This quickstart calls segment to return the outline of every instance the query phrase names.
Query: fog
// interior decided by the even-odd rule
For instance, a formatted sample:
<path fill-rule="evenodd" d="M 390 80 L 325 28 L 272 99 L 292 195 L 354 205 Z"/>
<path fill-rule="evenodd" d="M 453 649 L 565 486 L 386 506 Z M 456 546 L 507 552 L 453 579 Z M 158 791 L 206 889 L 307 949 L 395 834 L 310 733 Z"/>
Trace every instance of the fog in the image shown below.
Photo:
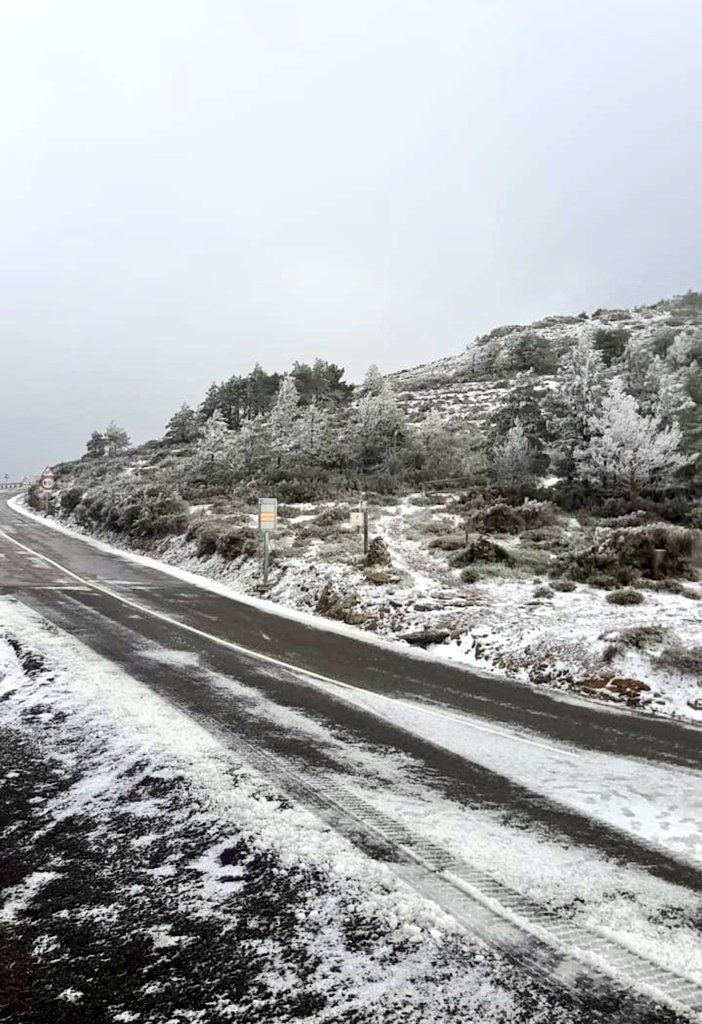
<path fill-rule="evenodd" d="M 525 322 L 546 314 L 642 303 L 702 286 L 702 133 L 702 4 L 690 3 L 505 2 L 354 3 L 121 0 L 117 3 L 30 1 L 0 7 L 1 258 L 0 331 L 2 382 L 0 474 L 16 478 L 82 452 L 88 434 L 114 418 L 137 441 L 160 435 L 170 414 L 185 400 L 196 405 L 210 382 L 247 370 L 257 361 L 271 371 L 319 356 L 345 365 L 350 379 L 359 379 L 371 361 L 387 371 L 457 352 L 475 335 L 503 322 Z"/>

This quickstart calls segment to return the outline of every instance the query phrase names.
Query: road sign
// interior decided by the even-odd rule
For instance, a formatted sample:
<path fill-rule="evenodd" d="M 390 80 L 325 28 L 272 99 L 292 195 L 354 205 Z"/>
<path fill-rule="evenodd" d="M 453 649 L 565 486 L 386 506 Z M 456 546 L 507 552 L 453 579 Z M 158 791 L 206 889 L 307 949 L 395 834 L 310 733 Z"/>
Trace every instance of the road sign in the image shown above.
<path fill-rule="evenodd" d="M 52 470 L 47 468 L 42 474 L 39 481 L 39 489 L 43 492 L 50 492 L 54 487 L 54 476 Z"/>
<path fill-rule="evenodd" d="M 362 510 L 352 510 L 349 517 L 350 523 L 351 528 L 361 528 L 363 524 L 364 515 Z"/>
<path fill-rule="evenodd" d="M 277 529 L 278 507 L 278 503 L 276 498 L 260 498 L 259 503 L 258 526 L 259 532 L 262 538 L 263 546 L 262 556 L 263 586 L 268 586 L 269 557 L 268 540 L 268 534 Z"/>
<path fill-rule="evenodd" d="M 278 507 L 277 499 L 273 498 L 260 498 L 259 503 L 258 526 L 259 531 L 263 533 L 275 531 L 277 529 Z"/>

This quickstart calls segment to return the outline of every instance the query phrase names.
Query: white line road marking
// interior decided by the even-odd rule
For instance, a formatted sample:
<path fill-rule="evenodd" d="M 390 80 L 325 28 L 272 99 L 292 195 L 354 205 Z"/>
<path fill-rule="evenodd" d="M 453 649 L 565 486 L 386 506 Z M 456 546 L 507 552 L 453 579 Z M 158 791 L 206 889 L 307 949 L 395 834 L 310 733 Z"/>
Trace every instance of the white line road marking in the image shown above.
<path fill-rule="evenodd" d="M 522 736 L 479 724 L 464 716 L 436 710 L 421 703 L 388 696 L 311 671 L 209 633 L 139 603 L 92 580 L 87 580 L 45 555 L 35 551 L 0 529 L 1 537 L 59 570 L 85 587 L 90 588 L 140 612 L 213 643 L 316 682 L 365 696 L 379 697 L 390 705 L 408 707 L 415 711 L 419 710 L 436 717 L 447 719 L 473 729 L 549 751 L 565 757 L 578 758 L 579 753 Z M 381 718 L 386 717 L 367 708 L 369 713 Z"/>

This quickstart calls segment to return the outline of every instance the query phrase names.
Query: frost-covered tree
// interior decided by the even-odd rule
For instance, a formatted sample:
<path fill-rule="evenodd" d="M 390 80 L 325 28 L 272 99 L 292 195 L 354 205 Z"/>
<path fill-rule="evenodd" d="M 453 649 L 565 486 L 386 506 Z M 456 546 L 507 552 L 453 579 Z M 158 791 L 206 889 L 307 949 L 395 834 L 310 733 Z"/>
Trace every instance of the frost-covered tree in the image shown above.
<path fill-rule="evenodd" d="M 269 422 L 272 441 L 274 447 L 278 453 L 289 451 L 294 447 L 295 439 L 294 425 L 299 413 L 300 397 L 292 374 L 283 378 L 270 414 Z"/>
<path fill-rule="evenodd" d="M 638 392 L 627 386 L 627 389 L 637 401 L 640 412 L 644 415 L 658 416 L 663 426 L 669 426 L 678 423 L 682 414 L 692 403 L 686 389 L 687 379 L 687 372 L 682 370 L 670 371 L 661 356 L 655 355 L 648 359 L 647 366 L 641 377 Z"/>
<path fill-rule="evenodd" d="M 426 418 L 414 428 L 412 441 L 416 460 L 422 476 L 426 479 L 435 480 L 461 476 L 465 474 L 469 461 L 467 451 L 470 439 L 466 428 L 457 424 L 450 424 L 433 408 Z"/>
<path fill-rule="evenodd" d="M 376 364 L 371 364 L 366 373 L 363 384 L 363 389 L 366 394 L 377 394 L 382 390 L 385 382 Z"/>
<path fill-rule="evenodd" d="M 360 442 L 362 463 L 369 465 L 379 462 L 391 451 L 395 451 L 406 432 L 405 417 L 394 391 L 382 377 L 373 386 L 378 388 L 368 392 L 359 400 L 356 412 L 357 418 L 357 429 Z"/>
<path fill-rule="evenodd" d="M 183 404 L 179 410 L 172 416 L 167 425 L 165 433 L 165 441 L 170 444 L 186 443 L 195 440 L 199 435 L 200 430 L 197 415 L 193 409 L 187 404 Z"/>
<path fill-rule="evenodd" d="M 492 474 L 498 485 L 516 493 L 533 479 L 532 463 L 533 449 L 521 421 L 517 420 L 507 433 L 503 441 L 494 447 L 492 461 Z"/>
<path fill-rule="evenodd" d="M 222 412 L 216 409 L 202 427 L 200 440 L 197 449 L 197 460 L 203 463 L 213 465 L 223 465 L 230 462 L 236 443 L 236 433 L 229 428 Z"/>
<path fill-rule="evenodd" d="M 575 451 L 586 445 L 590 438 L 592 420 L 600 405 L 606 390 L 606 374 L 601 355 L 595 347 L 591 333 L 583 333 L 576 341 L 565 358 L 557 375 L 555 389 L 552 395 L 547 414 L 547 423 L 551 438 L 550 449 L 555 459 L 559 472 L 569 476 L 574 472 L 573 456 Z"/>
<path fill-rule="evenodd" d="M 598 413 L 590 418 L 590 440 L 574 454 L 579 476 L 586 480 L 597 481 L 605 486 L 616 485 L 629 497 L 636 498 L 644 487 L 653 483 L 664 484 L 679 470 L 690 462 L 690 458 L 680 451 L 682 435 L 677 423 L 665 427 L 658 415 L 641 415 L 635 398 L 626 392 L 621 378 L 615 377 L 611 382 Z"/>
<path fill-rule="evenodd" d="M 238 477 L 247 479 L 264 474 L 271 464 L 271 454 L 273 445 L 269 421 L 264 415 L 260 415 L 244 423 L 240 431 L 236 436 L 231 449 L 230 464 L 233 471 Z"/>
<path fill-rule="evenodd" d="M 295 449 L 305 460 L 320 464 L 328 464 L 335 461 L 338 450 L 338 440 L 331 415 L 326 407 L 318 402 L 314 402 L 301 409 L 300 414 L 295 422 L 294 429 L 294 439 Z"/>
<path fill-rule="evenodd" d="M 121 454 L 129 448 L 130 444 L 130 440 L 127 432 L 112 421 L 105 430 L 104 435 L 107 455 L 112 456 Z"/>
<path fill-rule="evenodd" d="M 94 430 L 86 444 L 86 458 L 101 458 L 105 456 L 107 449 L 106 440 L 104 434 Z"/>
<path fill-rule="evenodd" d="M 666 354 L 666 363 L 673 369 L 689 370 L 695 362 L 702 362 L 702 328 L 698 327 L 683 331 L 676 335 Z"/>

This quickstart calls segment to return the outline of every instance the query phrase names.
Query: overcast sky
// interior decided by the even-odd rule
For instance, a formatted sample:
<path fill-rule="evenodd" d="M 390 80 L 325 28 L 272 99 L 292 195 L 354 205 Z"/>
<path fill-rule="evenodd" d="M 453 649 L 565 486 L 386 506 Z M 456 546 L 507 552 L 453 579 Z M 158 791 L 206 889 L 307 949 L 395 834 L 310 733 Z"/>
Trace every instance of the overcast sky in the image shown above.
<path fill-rule="evenodd" d="M 372 361 L 387 371 L 457 352 L 475 335 L 503 322 L 527 322 L 545 314 L 647 302 L 702 285 L 702 4 L 698 2 L 439 1 L 429 2 L 173 0 L 6 0 L 0 7 L 0 335 L 2 378 L 0 473 L 16 477 L 81 453 L 88 434 L 114 418 L 138 442 L 161 434 L 167 418 L 184 400 L 196 405 L 210 381 L 248 370 L 257 361 L 273 371 L 319 356 L 340 363 L 357 380 Z"/>

